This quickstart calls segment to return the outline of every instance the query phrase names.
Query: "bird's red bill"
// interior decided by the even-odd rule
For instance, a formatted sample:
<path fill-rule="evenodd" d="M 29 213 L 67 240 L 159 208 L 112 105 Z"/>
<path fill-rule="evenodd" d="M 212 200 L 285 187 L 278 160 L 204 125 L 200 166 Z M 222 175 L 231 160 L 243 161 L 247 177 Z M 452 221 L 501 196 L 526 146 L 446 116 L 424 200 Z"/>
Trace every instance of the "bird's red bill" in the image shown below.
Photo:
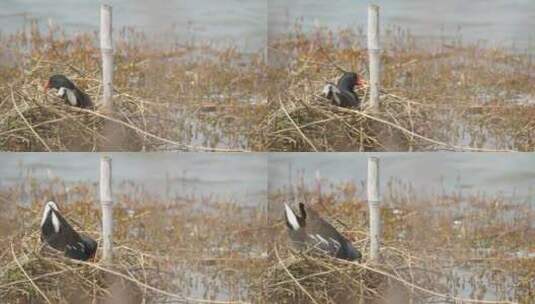
<path fill-rule="evenodd" d="M 357 83 L 355 83 L 357 87 L 363 87 L 367 85 L 367 83 L 363 78 L 359 77 L 357 77 L 356 82 Z"/>
<path fill-rule="evenodd" d="M 47 81 L 44 86 L 44 88 L 45 94 L 47 92 L 50 86 L 50 82 L 48 81 Z"/>

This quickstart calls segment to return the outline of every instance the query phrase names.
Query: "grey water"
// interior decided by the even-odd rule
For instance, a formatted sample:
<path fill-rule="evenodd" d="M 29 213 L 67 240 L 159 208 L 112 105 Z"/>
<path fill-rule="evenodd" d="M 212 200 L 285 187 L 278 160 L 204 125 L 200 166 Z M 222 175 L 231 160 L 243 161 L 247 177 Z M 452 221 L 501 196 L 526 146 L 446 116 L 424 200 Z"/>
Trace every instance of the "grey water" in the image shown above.
<path fill-rule="evenodd" d="M 473 1 L 455 0 L 446 1 L 432 0 L 406 0 L 402 1 L 392 0 L 361 1 L 351 0 L 336 0 L 332 1 L 312 0 L 269 0 L 269 25 L 274 27 L 270 32 L 286 31 L 298 18 L 303 25 L 304 30 L 309 30 L 315 27 L 326 26 L 331 29 L 356 28 L 361 27 L 366 31 L 367 19 L 367 8 L 369 3 L 375 3 L 381 7 L 380 16 L 382 31 L 393 26 L 398 26 L 409 31 L 417 38 L 425 38 L 440 39 L 444 37 L 461 37 L 463 42 L 473 42 L 486 43 L 487 47 L 501 47 L 512 48 L 519 51 L 535 52 L 535 2 L 530 0 L 477 0 Z"/>
<path fill-rule="evenodd" d="M 296 184 L 298 174 L 302 175 L 305 185 L 313 186 L 318 172 L 322 180 L 334 184 L 342 182 L 353 182 L 361 185 L 367 179 L 367 159 L 371 156 L 380 156 L 380 185 L 383 194 L 387 189 L 389 181 L 398 181 L 404 184 L 410 184 L 417 193 L 430 195 L 460 191 L 467 194 L 499 195 L 519 201 L 525 201 L 535 198 L 535 156 L 531 153 L 445 153 L 441 152 L 427 153 L 273 153 L 269 154 L 268 169 L 268 192 L 282 190 L 291 183 Z"/>
<path fill-rule="evenodd" d="M 268 30 L 274 32 L 285 30 L 299 19 L 305 30 L 310 30 L 317 26 L 326 26 L 333 29 L 351 27 L 365 27 L 368 1 L 346 0 L 325 1 L 321 0 L 199 0 L 195 1 L 177 0 L 109 0 L 114 8 L 114 25 L 116 29 L 126 26 L 132 27 L 158 35 L 168 31 L 172 32 L 178 41 L 188 39 L 210 40 L 220 43 L 239 46 L 248 50 L 257 50 L 264 47 Z M 535 45 L 535 0 L 476 0 L 472 1 L 456 0 L 447 1 L 409 0 L 378 0 L 373 2 L 381 6 L 382 29 L 394 24 L 410 31 L 417 37 L 436 37 L 462 35 L 463 40 L 474 42 L 485 41 L 491 46 L 499 46 L 534 51 Z M 93 30 L 97 30 L 99 23 L 99 1 L 87 0 L 72 1 L 66 0 L 2 0 L 0 4 L 0 27 L 3 32 L 13 32 L 22 28 L 25 18 L 36 18 L 44 27 L 50 20 L 71 32 Z"/>
<path fill-rule="evenodd" d="M 149 33 L 152 37 L 169 39 L 171 33 L 178 43 L 193 40 L 211 41 L 224 46 L 237 46 L 253 52 L 265 44 L 265 1 L 229 0 L 222 1 L 214 0 L 200 0 L 196 1 L 176 0 L 109 0 L 104 2 L 113 5 L 113 21 L 114 29 L 130 27 Z M 88 0 L 71 1 L 67 0 L 1 0 L 0 5 L 0 28 L 5 32 L 13 32 L 22 28 L 25 18 L 36 18 L 42 28 L 50 21 L 71 32 L 97 31 L 99 27 L 100 1 Z"/>
<path fill-rule="evenodd" d="M 148 194 L 166 198 L 166 192 L 181 197 L 188 195 L 199 197 L 212 197 L 232 201 L 248 207 L 262 207 L 267 201 L 266 195 L 267 173 L 267 160 L 262 154 L 256 153 L 244 154 L 212 153 L 110 153 L 112 160 L 112 178 L 114 186 L 126 182 L 132 182 L 143 187 Z M 38 181 L 46 182 L 58 178 L 68 185 L 78 182 L 98 183 L 100 171 L 100 153 L 0 153 L 0 189 L 13 186 L 24 182 L 30 176 Z"/>
<path fill-rule="evenodd" d="M 113 180 L 115 184 L 127 181 L 142 184 L 147 192 L 161 196 L 168 189 L 173 194 L 214 195 L 221 198 L 234 199 L 244 204 L 257 206 L 267 201 L 267 193 L 287 187 L 290 182 L 295 183 L 300 171 L 306 185 L 314 185 L 317 171 L 325 182 L 334 184 L 345 182 L 363 183 L 367 176 L 367 158 L 373 155 L 380 157 L 381 190 L 387 191 L 388 181 L 395 180 L 411 185 L 414 190 L 424 194 L 434 194 L 459 190 L 467 193 L 497 195 L 523 200 L 535 199 L 535 155 L 530 153 L 371 153 L 186 153 L 167 152 L 163 153 L 111 153 L 113 169 Z M 100 153 L 0 153 L 0 188 L 8 187 L 25 181 L 28 174 L 38 180 L 46 181 L 56 178 L 69 182 L 98 182 Z"/>

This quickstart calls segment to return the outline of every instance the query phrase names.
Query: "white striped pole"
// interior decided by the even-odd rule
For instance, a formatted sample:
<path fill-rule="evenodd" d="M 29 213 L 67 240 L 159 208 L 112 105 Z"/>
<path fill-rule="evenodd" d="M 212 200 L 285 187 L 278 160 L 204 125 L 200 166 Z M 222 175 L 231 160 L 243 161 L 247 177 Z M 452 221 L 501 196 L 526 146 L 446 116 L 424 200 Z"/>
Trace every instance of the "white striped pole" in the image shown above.
<path fill-rule="evenodd" d="M 102 79 L 103 91 L 102 102 L 104 111 L 111 112 L 113 107 L 112 101 L 113 91 L 113 54 L 112 31 L 112 6 L 107 4 L 101 4 L 100 43 L 102 62 Z"/>
<path fill-rule="evenodd" d="M 368 162 L 368 174 L 367 187 L 368 201 L 370 220 L 370 260 L 376 262 L 379 260 L 379 255 L 381 235 L 381 230 L 380 207 L 379 209 L 380 201 L 380 192 L 379 169 L 379 157 L 369 157 Z"/>
<path fill-rule="evenodd" d="M 99 186 L 100 190 L 100 197 L 102 212 L 102 235 L 103 261 L 106 263 L 111 263 L 113 255 L 112 241 L 113 229 L 113 211 L 112 188 L 112 170 L 111 157 L 102 155 L 100 163 L 100 182 Z"/>
<path fill-rule="evenodd" d="M 376 5 L 370 4 L 368 10 L 368 32 L 367 37 L 368 43 L 369 65 L 370 80 L 369 83 L 370 89 L 369 100 L 370 108 L 376 111 L 379 107 L 380 74 L 380 41 L 379 12 L 380 8 Z"/>

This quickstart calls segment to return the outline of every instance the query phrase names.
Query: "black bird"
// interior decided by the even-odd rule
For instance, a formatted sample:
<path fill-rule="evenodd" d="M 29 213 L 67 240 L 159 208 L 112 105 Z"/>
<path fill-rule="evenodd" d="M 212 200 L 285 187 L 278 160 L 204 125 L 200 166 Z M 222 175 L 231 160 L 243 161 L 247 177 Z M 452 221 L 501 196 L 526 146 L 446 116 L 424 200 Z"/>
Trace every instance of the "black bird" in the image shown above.
<path fill-rule="evenodd" d="M 333 83 L 329 83 L 324 87 L 323 92 L 324 96 L 331 101 L 333 105 L 349 108 L 360 107 L 360 102 L 359 98 L 354 91 L 355 86 L 360 86 L 364 85 L 364 81 L 355 73 L 351 72 L 345 72 L 338 81 L 336 87 Z"/>
<path fill-rule="evenodd" d="M 43 216 L 41 223 L 41 241 L 45 242 L 54 249 L 64 252 L 65 256 L 74 259 L 85 261 L 94 258 L 97 247 L 97 242 L 89 237 L 85 235 L 78 234 L 63 217 L 59 212 L 57 205 L 54 202 L 50 201 L 45 205 Z"/>
<path fill-rule="evenodd" d="M 318 249 L 322 252 L 335 257 L 351 261 L 357 260 L 360 261 L 362 256 L 360 252 L 353 247 L 350 242 L 339 233 L 333 226 L 323 219 L 312 209 L 305 210 L 304 203 L 299 203 L 299 207 L 301 215 L 297 216 L 289 206 L 285 203 L 285 217 L 289 235 L 293 245 L 300 250 L 312 247 Z"/>
<path fill-rule="evenodd" d="M 45 92 L 52 88 L 57 90 L 56 95 L 64 99 L 65 103 L 74 106 L 82 108 L 93 108 L 93 104 L 89 96 L 77 87 L 67 77 L 63 75 L 58 74 L 50 77 L 48 81 L 45 85 Z"/>

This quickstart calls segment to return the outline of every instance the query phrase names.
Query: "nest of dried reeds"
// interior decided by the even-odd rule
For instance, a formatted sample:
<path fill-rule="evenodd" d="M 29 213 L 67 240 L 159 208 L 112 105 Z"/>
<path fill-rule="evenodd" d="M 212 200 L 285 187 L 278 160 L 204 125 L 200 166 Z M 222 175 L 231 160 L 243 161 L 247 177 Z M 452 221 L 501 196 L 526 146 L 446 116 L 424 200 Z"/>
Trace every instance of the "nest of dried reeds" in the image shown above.
<path fill-rule="evenodd" d="M 93 263 L 67 259 L 61 253 L 42 244 L 39 238 L 39 234 L 37 232 L 30 234 L 26 234 L 12 240 L 1 258 L 3 266 L 0 270 L 0 298 L 21 303 L 89 303 L 93 301 L 112 300 L 127 301 L 122 303 L 130 303 L 153 302 L 164 297 L 166 292 L 153 287 L 156 283 L 159 288 L 165 288 L 165 283 L 168 279 L 163 271 L 159 271 L 159 262 L 140 252 L 126 247 L 117 247 L 114 252 L 114 258 L 113 265 L 108 265 L 102 262 Z"/>
<path fill-rule="evenodd" d="M 263 123 L 264 136 L 266 141 L 265 145 L 271 150 L 282 151 L 343 151 L 392 150 L 429 149 L 433 146 L 443 144 L 424 136 L 429 129 L 424 127 L 429 123 L 425 112 L 415 103 L 394 95 L 386 93 L 381 95 L 381 107 L 379 111 L 367 108 L 365 102 L 362 110 L 338 107 L 331 104 L 329 100 L 318 94 L 304 92 L 321 92 L 321 87 L 303 88 L 310 81 L 305 80 L 292 86 L 284 96 L 273 102 L 274 109 Z M 367 100 L 368 89 L 357 92 L 361 100 Z"/>
<path fill-rule="evenodd" d="M 131 96 L 125 93 L 117 94 L 114 98 L 114 114 L 104 111 L 99 108 L 92 110 L 68 106 L 58 97 L 44 94 L 41 85 L 35 81 L 21 83 L 3 88 L 6 95 L 5 106 L 5 111 L 0 118 L 0 127 L 2 138 L 0 145 L 12 151 L 80 151 L 111 150 L 132 150 L 151 149 L 166 143 L 166 139 L 161 137 L 146 124 L 154 113 L 155 108 L 142 98 Z M 76 83 L 91 83 L 84 88 L 94 102 L 99 100 L 98 91 L 101 82 L 90 76 L 72 76 L 68 74 Z M 55 62 L 39 67 L 42 72 L 52 70 L 61 70 Z M 175 143 L 177 148 L 185 148 L 186 145 Z M 171 145 L 173 140 L 167 140 Z"/>
<path fill-rule="evenodd" d="M 351 262 L 309 252 L 290 253 L 285 259 L 280 256 L 279 249 L 275 246 L 274 253 L 274 261 L 263 277 L 264 291 L 268 302 L 279 303 L 423 303 L 440 294 L 430 291 L 439 287 L 431 272 L 419 271 L 408 253 L 389 247 L 383 249 L 381 263 L 361 262 Z"/>

